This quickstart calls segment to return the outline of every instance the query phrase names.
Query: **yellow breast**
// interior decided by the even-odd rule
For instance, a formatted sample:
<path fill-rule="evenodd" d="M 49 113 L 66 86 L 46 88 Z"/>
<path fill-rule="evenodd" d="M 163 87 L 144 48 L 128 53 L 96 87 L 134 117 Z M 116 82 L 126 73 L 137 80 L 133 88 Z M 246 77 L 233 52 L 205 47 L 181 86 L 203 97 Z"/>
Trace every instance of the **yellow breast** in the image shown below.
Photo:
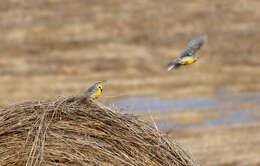
<path fill-rule="evenodd" d="M 196 59 L 194 58 L 192 58 L 188 60 L 188 64 L 192 64 L 192 63 L 196 62 Z"/>
<path fill-rule="evenodd" d="M 183 59 L 181 59 L 183 60 L 179 63 L 183 65 L 191 64 L 195 62 L 196 62 L 196 58 L 188 57 Z"/>
<path fill-rule="evenodd" d="M 94 95 L 94 99 L 97 99 L 102 93 L 101 89 L 98 89 L 95 96 Z"/>

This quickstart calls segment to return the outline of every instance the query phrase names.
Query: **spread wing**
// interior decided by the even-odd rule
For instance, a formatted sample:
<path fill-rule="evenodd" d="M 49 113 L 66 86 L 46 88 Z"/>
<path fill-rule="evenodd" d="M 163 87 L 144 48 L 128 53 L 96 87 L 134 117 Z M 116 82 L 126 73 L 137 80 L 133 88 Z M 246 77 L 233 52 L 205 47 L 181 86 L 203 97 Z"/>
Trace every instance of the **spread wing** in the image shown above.
<path fill-rule="evenodd" d="M 200 36 L 199 36 L 195 38 L 191 41 L 189 42 L 187 46 L 182 52 L 179 58 L 182 58 L 186 56 L 191 56 L 195 55 L 195 54 L 207 40 L 207 35 L 202 35 Z"/>

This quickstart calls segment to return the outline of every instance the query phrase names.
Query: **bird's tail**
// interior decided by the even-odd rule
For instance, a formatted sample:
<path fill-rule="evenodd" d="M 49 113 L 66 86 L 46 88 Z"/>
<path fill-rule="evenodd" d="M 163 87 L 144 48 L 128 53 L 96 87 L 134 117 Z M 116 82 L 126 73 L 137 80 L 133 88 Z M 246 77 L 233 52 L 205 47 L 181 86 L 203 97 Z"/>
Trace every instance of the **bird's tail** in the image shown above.
<path fill-rule="evenodd" d="M 68 103 L 77 101 L 81 102 L 85 101 L 91 98 L 87 97 L 89 96 L 80 95 L 78 96 L 74 96 L 67 98 L 66 102 L 70 102 Z"/>
<path fill-rule="evenodd" d="M 78 99 L 77 98 L 76 96 L 75 96 L 73 96 L 68 98 L 67 97 L 66 102 L 73 102 Z"/>
<path fill-rule="evenodd" d="M 173 69 L 178 69 L 180 66 L 180 64 L 175 62 L 171 62 L 173 63 L 168 64 L 168 71 L 172 70 Z"/>

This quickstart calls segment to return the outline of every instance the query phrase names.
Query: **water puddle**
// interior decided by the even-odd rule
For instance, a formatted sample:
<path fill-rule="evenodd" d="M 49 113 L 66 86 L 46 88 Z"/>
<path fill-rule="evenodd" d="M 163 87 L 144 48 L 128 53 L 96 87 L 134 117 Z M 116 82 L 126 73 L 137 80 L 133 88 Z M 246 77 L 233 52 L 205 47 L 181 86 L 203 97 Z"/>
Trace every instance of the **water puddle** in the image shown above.
<path fill-rule="evenodd" d="M 224 126 L 228 126 L 238 124 L 244 124 L 253 123 L 257 122 L 257 120 L 250 111 L 242 110 L 234 110 L 236 111 L 231 111 L 231 113 L 224 116 L 207 120 L 205 122 L 196 124 L 180 124 L 172 122 L 160 122 L 157 124 L 156 124 L 158 128 L 166 130 L 175 129 L 185 129 L 202 128 L 217 127 Z"/>
<path fill-rule="evenodd" d="M 260 96 L 256 95 L 250 95 L 252 96 L 232 97 L 228 97 L 217 99 L 207 99 L 207 98 L 184 100 L 157 100 L 156 98 L 148 97 L 135 97 L 123 99 L 109 106 L 110 108 L 117 109 L 123 109 L 125 112 L 130 113 L 140 114 L 149 112 L 152 113 L 164 112 L 175 111 L 181 111 L 189 109 L 194 110 L 202 110 L 211 112 L 213 111 L 220 110 L 223 112 L 223 116 L 218 117 L 206 120 L 200 123 L 192 124 L 179 124 L 172 121 L 164 121 L 157 124 L 160 129 L 181 129 L 196 128 L 215 127 L 229 125 L 239 124 L 252 123 L 257 122 L 257 120 L 254 116 L 252 110 L 249 108 L 245 110 L 225 110 L 224 106 L 228 105 L 232 105 L 239 106 L 239 104 L 247 103 L 260 102 Z"/>
<path fill-rule="evenodd" d="M 196 109 L 207 109 L 217 105 L 221 103 L 218 103 L 220 102 L 213 99 L 202 99 L 182 100 L 157 100 L 153 98 L 145 97 L 135 97 L 131 98 L 123 99 L 114 104 L 115 107 L 124 109 L 129 113 L 143 113 L 148 111 L 151 112 L 163 112 L 182 109 L 187 109 L 191 108 Z"/>

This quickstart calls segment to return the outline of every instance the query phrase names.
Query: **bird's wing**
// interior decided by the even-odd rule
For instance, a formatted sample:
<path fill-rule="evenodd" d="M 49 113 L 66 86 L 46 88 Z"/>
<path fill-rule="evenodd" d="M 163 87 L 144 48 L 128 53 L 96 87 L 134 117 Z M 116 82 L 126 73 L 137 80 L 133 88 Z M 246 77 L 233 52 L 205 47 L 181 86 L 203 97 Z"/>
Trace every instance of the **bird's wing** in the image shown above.
<path fill-rule="evenodd" d="M 191 41 L 189 42 L 187 46 L 182 52 L 179 58 L 182 58 L 187 56 L 191 56 L 195 55 L 195 54 L 207 40 L 207 35 L 202 35 L 200 36 L 199 36 L 195 38 Z"/>
<path fill-rule="evenodd" d="M 97 88 L 97 83 L 95 83 L 95 84 L 88 88 L 82 95 L 82 96 L 87 97 L 91 96 L 94 92 L 95 94 L 95 92 Z"/>

